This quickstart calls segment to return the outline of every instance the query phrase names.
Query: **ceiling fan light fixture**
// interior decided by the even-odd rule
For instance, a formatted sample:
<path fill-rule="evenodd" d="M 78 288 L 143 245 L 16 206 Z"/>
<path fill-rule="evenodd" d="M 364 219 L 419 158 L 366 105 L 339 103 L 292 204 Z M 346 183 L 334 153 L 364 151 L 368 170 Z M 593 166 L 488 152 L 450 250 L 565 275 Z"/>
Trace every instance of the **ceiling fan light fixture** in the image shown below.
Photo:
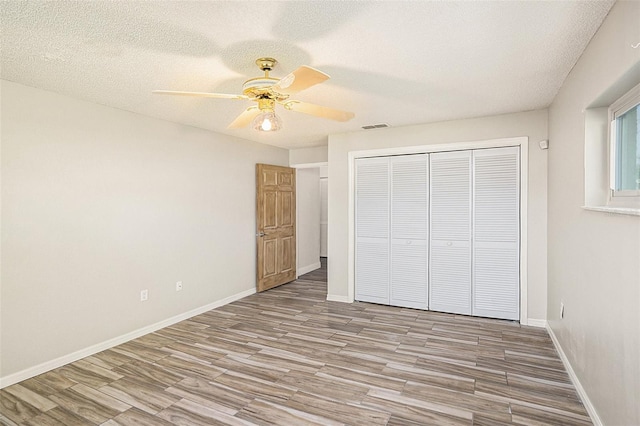
<path fill-rule="evenodd" d="M 264 132 L 271 132 L 280 130 L 282 127 L 282 122 L 280 118 L 276 115 L 274 111 L 264 111 L 257 116 L 253 119 L 251 125 L 254 130 Z"/>

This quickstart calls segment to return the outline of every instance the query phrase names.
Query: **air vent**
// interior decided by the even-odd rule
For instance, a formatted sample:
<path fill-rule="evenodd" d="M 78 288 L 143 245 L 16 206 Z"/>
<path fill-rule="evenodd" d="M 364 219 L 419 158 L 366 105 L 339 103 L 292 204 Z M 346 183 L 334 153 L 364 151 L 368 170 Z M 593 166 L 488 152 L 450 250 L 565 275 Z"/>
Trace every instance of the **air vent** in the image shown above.
<path fill-rule="evenodd" d="M 371 129 L 383 128 L 390 127 L 388 124 L 384 123 L 379 123 L 381 124 L 367 125 L 361 127 L 366 130 Z"/>

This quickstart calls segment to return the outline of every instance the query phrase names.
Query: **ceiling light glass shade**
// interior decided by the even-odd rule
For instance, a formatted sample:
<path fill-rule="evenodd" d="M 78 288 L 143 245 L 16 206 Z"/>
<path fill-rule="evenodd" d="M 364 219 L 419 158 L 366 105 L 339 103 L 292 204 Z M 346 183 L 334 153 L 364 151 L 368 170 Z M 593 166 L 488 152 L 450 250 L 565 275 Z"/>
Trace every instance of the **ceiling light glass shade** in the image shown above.
<path fill-rule="evenodd" d="M 260 114 L 253 119 L 251 125 L 254 130 L 266 132 L 275 131 L 282 129 L 282 122 L 280 118 L 276 116 L 273 111 L 265 111 Z"/>

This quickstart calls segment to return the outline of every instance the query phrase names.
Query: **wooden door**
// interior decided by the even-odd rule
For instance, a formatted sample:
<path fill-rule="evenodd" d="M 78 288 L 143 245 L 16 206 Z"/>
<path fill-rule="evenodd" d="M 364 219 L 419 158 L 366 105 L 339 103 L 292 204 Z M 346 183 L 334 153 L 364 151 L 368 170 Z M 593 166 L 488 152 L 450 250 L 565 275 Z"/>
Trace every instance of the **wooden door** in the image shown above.
<path fill-rule="evenodd" d="M 295 169 L 291 168 L 264 164 L 256 164 L 256 182 L 257 254 L 257 291 L 261 292 L 296 279 L 296 228 Z"/>

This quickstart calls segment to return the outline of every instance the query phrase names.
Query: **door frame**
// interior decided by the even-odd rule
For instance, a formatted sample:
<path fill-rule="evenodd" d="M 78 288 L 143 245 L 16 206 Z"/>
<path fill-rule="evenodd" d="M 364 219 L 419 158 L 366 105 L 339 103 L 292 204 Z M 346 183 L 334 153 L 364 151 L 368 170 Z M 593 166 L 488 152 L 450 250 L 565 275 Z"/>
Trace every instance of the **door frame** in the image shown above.
<path fill-rule="evenodd" d="M 348 233 L 348 293 L 347 300 L 339 300 L 351 303 L 355 301 L 355 159 L 371 157 L 439 152 L 520 146 L 520 278 L 520 323 L 528 326 L 528 285 L 527 281 L 528 271 L 528 243 L 527 232 L 528 200 L 528 157 L 529 137 L 518 137 L 462 142 L 416 146 L 354 151 L 348 153 L 349 202 Z"/>

